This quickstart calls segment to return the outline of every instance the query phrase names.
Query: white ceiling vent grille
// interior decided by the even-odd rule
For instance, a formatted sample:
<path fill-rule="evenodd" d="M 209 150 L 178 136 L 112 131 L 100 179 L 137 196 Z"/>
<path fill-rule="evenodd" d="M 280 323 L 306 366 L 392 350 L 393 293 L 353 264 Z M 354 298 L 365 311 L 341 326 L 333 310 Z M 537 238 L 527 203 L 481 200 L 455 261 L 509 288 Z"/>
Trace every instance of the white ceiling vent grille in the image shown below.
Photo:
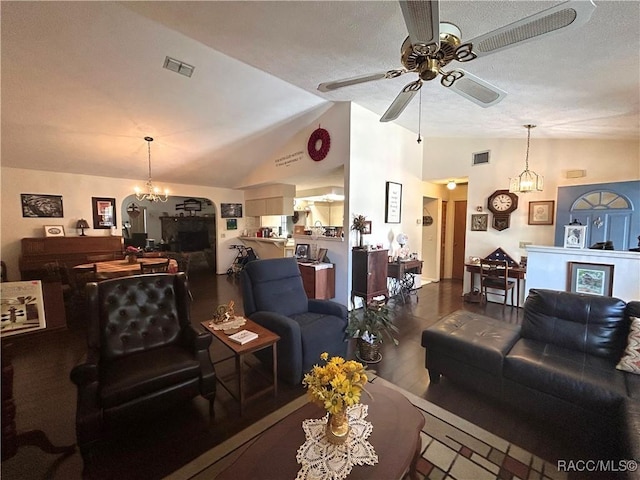
<path fill-rule="evenodd" d="M 187 77 L 191 77 L 195 68 L 195 67 L 180 61 L 167 56 L 165 59 L 163 67 L 174 72 L 178 73 Z"/>

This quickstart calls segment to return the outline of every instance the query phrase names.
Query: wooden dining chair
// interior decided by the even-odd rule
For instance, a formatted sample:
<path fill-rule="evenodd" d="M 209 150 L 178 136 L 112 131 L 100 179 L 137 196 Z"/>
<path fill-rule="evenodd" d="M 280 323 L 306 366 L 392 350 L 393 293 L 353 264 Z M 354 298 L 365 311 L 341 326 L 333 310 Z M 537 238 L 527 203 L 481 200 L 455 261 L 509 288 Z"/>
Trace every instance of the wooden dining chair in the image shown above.
<path fill-rule="evenodd" d="M 142 274 L 161 273 L 168 273 L 170 259 L 167 259 L 161 262 L 157 262 L 149 263 L 151 262 L 144 263 L 140 263 L 140 269 Z"/>
<path fill-rule="evenodd" d="M 511 306 L 515 306 L 514 299 L 514 291 L 516 284 L 514 280 L 510 280 L 508 276 L 509 270 L 508 262 L 504 260 L 497 260 L 481 259 L 480 263 L 481 291 L 486 302 L 488 289 L 492 290 L 492 294 L 498 295 L 503 297 L 503 306 L 506 305 L 508 291 L 511 291 Z M 497 294 L 496 290 L 502 292 Z"/>

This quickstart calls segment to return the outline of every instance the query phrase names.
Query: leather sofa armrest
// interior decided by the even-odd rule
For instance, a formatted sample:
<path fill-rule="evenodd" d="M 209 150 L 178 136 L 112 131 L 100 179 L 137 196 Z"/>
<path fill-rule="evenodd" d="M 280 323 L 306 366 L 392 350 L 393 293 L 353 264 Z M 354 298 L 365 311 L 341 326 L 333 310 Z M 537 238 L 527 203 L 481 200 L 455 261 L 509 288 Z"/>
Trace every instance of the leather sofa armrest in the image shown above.
<path fill-rule="evenodd" d="M 84 386 L 92 382 L 97 382 L 99 377 L 98 370 L 99 356 L 97 352 L 90 350 L 81 361 L 82 362 L 73 367 L 70 373 L 70 378 L 73 383 L 79 386 Z"/>
<path fill-rule="evenodd" d="M 344 320 L 345 327 L 347 323 L 347 318 L 348 312 L 346 306 L 333 301 L 328 300 L 308 299 L 308 311 L 314 313 L 318 313 L 330 315 L 338 317 Z"/>
<path fill-rule="evenodd" d="M 198 332 L 193 326 L 189 325 L 183 329 L 181 338 L 184 345 L 189 348 L 193 347 L 194 352 L 205 350 L 207 350 L 211 344 L 212 340 L 212 336 L 208 333 L 204 332 Z"/>

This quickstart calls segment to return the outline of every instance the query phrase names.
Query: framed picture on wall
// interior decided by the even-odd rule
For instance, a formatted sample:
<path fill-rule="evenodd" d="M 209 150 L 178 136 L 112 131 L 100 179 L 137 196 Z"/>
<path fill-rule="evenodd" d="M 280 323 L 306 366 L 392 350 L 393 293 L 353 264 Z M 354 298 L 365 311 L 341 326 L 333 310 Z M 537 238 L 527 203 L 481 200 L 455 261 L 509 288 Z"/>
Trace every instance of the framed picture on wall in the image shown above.
<path fill-rule="evenodd" d="M 471 214 L 471 231 L 487 231 L 488 227 L 488 214 Z"/>
<path fill-rule="evenodd" d="M 242 203 L 221 203 L 221 218 L 242 218 Z"/>
<path fill-rule="evenodd" d="M 93 229 L 109 229 L 116 226 L 115 198 L 92 197 L 93 223 Z"/>
<path fill-rule="evenodd" d="M 393 182 L 386 182 L 385 220 L 385 223 L 401 223 L 401 213 L 402 191 L 402 184 Z"/>
<path fill-rule="evenodd" d="M 614 265 L 606 264 L 596 264 L 576 262 L 569 262 L 568 287 L 568 291 L 576 293 L 580 293 L 592 295 L 612 296 L 613 279 Z"/>
<path fill-rule="evenodd" d="M 533 201 L 529 202 L 529 210 L 528 225 L 553 225 L 554 221 L 554 207 L 555 201 L 552 200 L 548 201 Z"/>
<path fill-rule="evenodd" d="M 62 195 L 30 194 L 21 194 L 21 198 L 22 216 L 35 218 L 42 217 L 63 218 L 63 210 Z"/>

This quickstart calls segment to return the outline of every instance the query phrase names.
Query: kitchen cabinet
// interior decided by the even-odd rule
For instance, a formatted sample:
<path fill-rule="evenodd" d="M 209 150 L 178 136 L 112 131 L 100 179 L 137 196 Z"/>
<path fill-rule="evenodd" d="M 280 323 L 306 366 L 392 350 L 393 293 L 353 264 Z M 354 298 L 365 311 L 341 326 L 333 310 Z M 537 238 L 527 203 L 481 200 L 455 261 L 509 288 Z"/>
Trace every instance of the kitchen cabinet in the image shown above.
<path fill-rule="evenodd" d="M 246 200 L 245 204 L 246 216 L 252 216 L 279 215 L 289 216 L 293 216 L 293 198 L 289 197 L 271 197 L 269 198 Z"/>
<path fill-rule="evenodd" d="M 352 251 L 352 286 L 351 299 L 354 304 L 354 297 L 361 297 L 367 305 L 374 297 L 383 296 L 388 300 L 387 280 L 388 258 L 388 250 L 367 250 L 354 248 Z"/>
<path fill-rule="evenodd" d="M 313 299 L 331 299 L 335 297 L 335 269 L 333 264 L 327 263 L 312 264 L 304 263 L 298 263 L 302 278 L 304 288 L 308 298 Z"/>

